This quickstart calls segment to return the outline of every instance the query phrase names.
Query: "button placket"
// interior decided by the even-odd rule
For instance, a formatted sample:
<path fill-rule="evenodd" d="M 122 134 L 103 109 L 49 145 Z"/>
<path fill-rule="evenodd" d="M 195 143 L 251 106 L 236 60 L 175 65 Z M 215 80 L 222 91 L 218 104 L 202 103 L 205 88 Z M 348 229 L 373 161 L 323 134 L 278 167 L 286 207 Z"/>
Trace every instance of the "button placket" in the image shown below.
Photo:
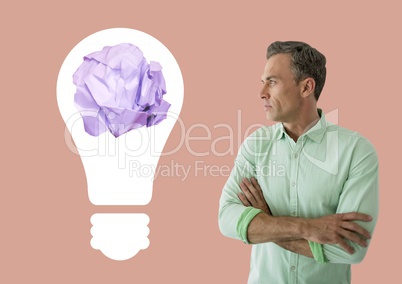
<path fill-rule="evenodd" d="M 300 141 L 298 141 L 291 150 L 291 161 L 290 163 L 291 167 L 290 176 L 290 206 L 289 210 L 290 212 L 290 216 L 298 216 L 298 203 L 297 184 L 298 186 L 297 179 L 299 167 L 299 154 L 298 152 L 300 151 L 301 145 Z"/>
<path fill-rule="evenodd" d="M 297 282 L 297 273 L 298 259 L 298 255 L 295 253 L 291 253 L 289 267 L 289 283 L 296 284 Z"/>

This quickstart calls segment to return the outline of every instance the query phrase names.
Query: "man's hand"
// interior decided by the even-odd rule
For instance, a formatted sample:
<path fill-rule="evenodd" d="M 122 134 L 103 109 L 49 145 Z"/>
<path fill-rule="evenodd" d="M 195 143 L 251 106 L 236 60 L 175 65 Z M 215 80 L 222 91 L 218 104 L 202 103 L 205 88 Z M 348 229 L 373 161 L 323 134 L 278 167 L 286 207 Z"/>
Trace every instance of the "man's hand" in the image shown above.
<path fill-rule="evenodd" d="M 306 219 L 307 226 L 306 224 L 305 239 L 318 243 L 325 244 L 337 244 L 350 254 L 354 253 L 353 248 L 345 240 L 349 240 L 363 247 L 367 247 L 367 241 L 365 240 L 372 238 L 369 232 L 359 225 L 352 221 L 361 221 L 368 222 L 372 220 L 372 217 L 366 214 L 353 212 L 351 213 L 335 214 L 329 215 L 314 219 Z"/>
<path fill-rule="evenodd" d="M 240 200 L 244 206 L 250 206 L 259 209 L 263 210 L 268 215 L 272 216 L 272 214 L 268 205 L 263 195 L 263 194 L 262 190 L 257 181 L 253 176 L 250 180 L 246 178 L 244 178 L 240 184 L 240 187 L 243 193 L 239 193 L 238 196 Z"/>

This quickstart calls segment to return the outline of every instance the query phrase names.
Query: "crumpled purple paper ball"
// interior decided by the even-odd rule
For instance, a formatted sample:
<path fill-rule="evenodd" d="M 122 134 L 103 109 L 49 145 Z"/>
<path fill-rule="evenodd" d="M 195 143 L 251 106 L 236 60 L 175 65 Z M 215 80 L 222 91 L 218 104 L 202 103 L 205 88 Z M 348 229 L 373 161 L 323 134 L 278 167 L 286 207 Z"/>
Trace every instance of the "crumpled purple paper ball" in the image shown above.
<path fill-rule="evenodd" d="M 77 88 L 74 99 L 75 104 L 82 116 L 84 123 L 85 131 L 92 136 L 97 136 L 103 133 L 108 129 L 116 138 L 130 130 L 146 126 L 156 125 L 166 118 L 167 112 L 170 107 L 169 103 L 162 99 L 166 91 L 165 81 L 162 72 L 162 66 L 157 62 L 152 61 L 148 64 L 141 50 L 137 47 L 128 43 L 123 43 L 115 46 L 106 46 L 100 51 L 92 53 L 84 57 L 84 61 L 73 75 L 73 81 Z"/>

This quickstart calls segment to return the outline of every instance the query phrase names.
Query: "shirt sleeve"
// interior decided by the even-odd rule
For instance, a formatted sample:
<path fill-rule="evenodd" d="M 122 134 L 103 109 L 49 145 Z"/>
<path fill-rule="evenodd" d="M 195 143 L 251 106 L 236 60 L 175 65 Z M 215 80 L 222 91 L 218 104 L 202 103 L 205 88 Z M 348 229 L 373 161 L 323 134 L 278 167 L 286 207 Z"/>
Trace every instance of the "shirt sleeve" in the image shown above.
<path fill-rule="evenodd" d="M 367 214 L 372 216 L 373 220 L 370 222 L 355 221 L 360 225 L 367 230 L 373 235 L 374 230 L 378 217 L 379 204 L 378 199 L 379 195 L 378 182 L 378 158 L 374 148 L 367 140 L 361 138 L 360 142 L 354 150 L 348 177 L 343 187 L 336 213 L 358 212 Z M 315 259 L 324 259 L 331 263 L 355 264 L 362 261 L 366 254 L 368 247 L 362 247 L 351 241 L 347 241 L 350 246 L 354 248 L 354 253 L 350 254 L 343 249 L 338 245 L 322 245 L 322 250 L 317 249 L 314 255 Z"/>
<path fill-rule="evenodd" d="M 223 188 L 219 206 L 219 215 L 218 217 L 219 227 L 223 235 L 248 243 L 247 235 L 248 225 L 256 215 L 263 211 L 252 207 L 247 207 L 243 205 L 237 195 L 237 194 L 241 192 L 240 183 L 243 178 L 250 178 L 255 176 L 255 158 L 254 151 L 255 145 L 254 140 L 251 135 L 245 140 L 241 146 L 233 168 L 227 181 Z"/>

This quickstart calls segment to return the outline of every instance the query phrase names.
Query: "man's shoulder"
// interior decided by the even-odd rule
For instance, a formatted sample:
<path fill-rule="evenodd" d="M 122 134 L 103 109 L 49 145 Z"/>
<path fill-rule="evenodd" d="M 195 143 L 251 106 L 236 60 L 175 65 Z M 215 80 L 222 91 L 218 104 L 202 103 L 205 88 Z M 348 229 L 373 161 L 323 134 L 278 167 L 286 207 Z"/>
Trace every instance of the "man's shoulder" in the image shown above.
<path fill-rule="evenodd" d="M 329 124 L 326 129 L 327 133 L 335 133 L 339 143 L 346 145 L 349 147 L 356 147 L 361 148 L 366 150 L 375 151 L 373 144 L 365 137 L 357 131 L 351 130 L 341 126 L 332 124 Z"/>

